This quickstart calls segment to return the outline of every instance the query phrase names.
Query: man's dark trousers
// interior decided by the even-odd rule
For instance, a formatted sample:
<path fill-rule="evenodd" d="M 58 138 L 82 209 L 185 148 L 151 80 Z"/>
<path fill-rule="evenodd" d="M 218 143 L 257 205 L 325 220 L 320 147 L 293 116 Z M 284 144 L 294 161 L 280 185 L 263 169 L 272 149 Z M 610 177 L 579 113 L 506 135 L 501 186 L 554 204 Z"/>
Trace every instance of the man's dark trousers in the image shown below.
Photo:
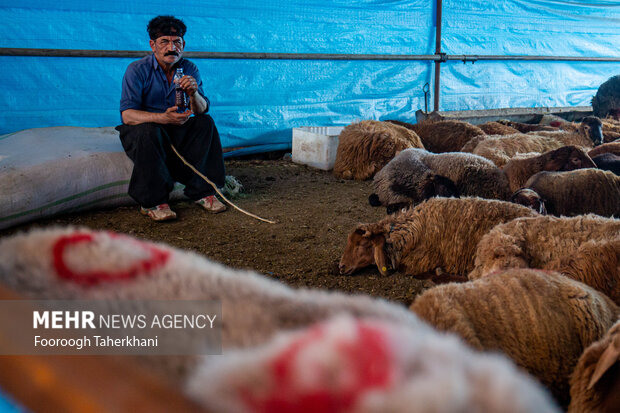
<path fill-rule="evenodd" d="M 185 185 L 184 194 L 193 201 L 215 193 L 214 188 L 194 172 L 175 154 L 170 146 L 171 142 L 185 159 L 220 188 L 225 184 L 225 171 L 219 134 L 213 120 L 209 114 L 193 115 L 184 125 L 164 125 L 153 123 L 144 123 L 136 125 L 120 125 L 116 128 L 120 133 L 121 142 L 127 155 L 135 163 L 129 185 L 128 194 L 143 207 L 148 208 L 167 203 L 175 182 L 179 182 Z"/>

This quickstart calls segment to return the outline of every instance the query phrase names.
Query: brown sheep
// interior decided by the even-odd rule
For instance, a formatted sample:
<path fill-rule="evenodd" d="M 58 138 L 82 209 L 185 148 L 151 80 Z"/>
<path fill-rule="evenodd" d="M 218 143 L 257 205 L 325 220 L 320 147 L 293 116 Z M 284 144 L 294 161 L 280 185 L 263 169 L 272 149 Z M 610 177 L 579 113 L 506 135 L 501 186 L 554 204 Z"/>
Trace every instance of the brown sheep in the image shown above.
<path fill-rule="evenodd" d="M 521 188 L 514 193 L 511 197 L 510 202 L 522 205 L 532 209 L 542 215 L 547 215 L 547 212 L 544 199 L 541 198 L 539 194 L 532 190 L 528 188 Z"/>
<path fill-rule="evenodd" d="M 467 122 L 456 120 L 434 120 L 428 119 L 416 124 L 411 124 L 395 120 L 388 120 L 386 121 L 403 126 L 415 132 L 420 138 L 425 149 L 431 152 L 438 153 L 459 151 L 464 144 L 474 137 L 480 135 L 485 135 L 484 131 L 478 127 Z"/>
<path fill-rule="evenodd" d="M 490 121 L 477 126 L 484 131 L 488 135 L 507 135 L 517 133 L 521 132 L 520 131 L 508 125 L 498 122 L 494 121 Z"/>
<path fill-rule="evenodd" d="M 390 268 L 405 274 L 421 277 L 439 268 L 447 273 L 464 276 L 473 269 L 475 249 L 481 237 L 496 225 L 519 217 L 539 215 L 537 213 L 523 206 L 504 201 L 466 197 L 464 198 L 432 198 L 407 211 L 387 217 L 376 223 L 360 224 L 349 234 L 346 246 L 339 265 L 341 275 L 348 275 L 364 267 L 376 264 L 382 275 L 387 275 Z"/>
<path fill-rule="evenodd" d="M 620 359 L 620 320 L 614 324 L 603 338 L 589 346 L 581 356 L 571 378 L 571 385 L 570 390 L 571 400 L 568 409 L 568 413 L 615 413 L 620 411 L 620 371 L 618 367 Z"/>
<path fill-rule="evenodd" d="M 543 216 L 516 219 L 510 222 L 496 226 L 482 237 L 476 248 L 474 266 L 468 277 L 472 279 L 480 278 L 499 270 L 511 268 L 534 268 L 557 271 L 569 277 L 586 284 L 604 293 L 620 305 L 620 220 L 602 217 L 592 214 L 573 217 L 563 217 Z"/>
<path fill-rule="evenodd" d="M 558 127 L 554 126 L 539 124 L 534 124 L 524 123 L 508 120 L 499 120 L 498 123 L 502 124 L 509 127 L 516 129 L 518 132 L 525 133 L 539 131 L 553 131 L 558 129 Z"/>
<path fill-rule="evenodd" d="M 469 283 L 441 285 L 430 289 L 419 296 L 410 307 L 414 313 L 441 331 L 456 333 L 475 349 L 487 351 L 501 351 L 545 385 L 564 408 L 568 405 L 570 376 L 580 356 L 589 344 L 601 338 L 617 319 L 620 309 L 609 298 L 586 285 L 557 273 L 528 269 L 510 269 Z"/>
<path fill-rule="evenodd" d="M 537 192 L 544 201 L 548 214 L 571 216 L 592 213 L 604 216 L 613 216 L 620 217 L 620 177 L 611 172 L 593 168 L 585 168 L 572 171 L 560 172 L 554 172 L 542 171 L 532 176 L 526 183 L 524 187 L 529 188 Z"/>
<path fill-rule="evenodd" d="M 603 142 L 611 142 L 620 139 L 620 121 L 610 118 L 602 119 L 603 133 Z"/>
<path fill-rule="evenodd" d="M 593 116 L 589 116 L 582 119 L 580 123 L 566 123 L 561 125 L 559 131 L 543 131 L 531 132 L 537 136 L 548 136 L 560 141 L 565 145 L 574 145 L 586 148 L 591 148 L 599 145 L 603 143 L 603 136 L 602 121 L 598 118 Z"/>
<path fill-rule="evenodd" d="M 570 145 L 551 150 L 537 156 L 524 158 L 514 157 L 505 164 L 503 170 L 508 180 L 511 192 L 514 192 L 523 187 L 529 178 L 536 173 L 544 170 L 549 171 L 567 171 L 585 168 L 595 168 L 596 166 L 593 161 L 582 148 Z"/>
<path fill-rule="evenodd" d="M 333 172 L 336 177 L 346 179 L 366 180 L 370 178 L 403 149 L 415 147 L 422 148 L 422 143 L 420 139 L 415 133 L 404 127 L 390 123 L 371 120 L 367 120 L 350 124 L 343 129 L 339 136 L 339 140 Z"/>
<path fill-rule="evenodd" d="M 568 145 L 572 145 L 590 148 L 601 143 L 602 139 L 601 123 L 600 119 L 593 117 L 587 117 L 579 125 L 577 131 L 566 130 L 548 131 L 542 131 L 525 134 L 501 135 L 488 136 L 487 138 L 475 143 L 475 148 L 472 144 L 464 145 L 461 150 L 480 155 L 493 161 L 497 166 L 502 167 L 514 156 L 519 153 L 526 153 L 535 152 L 542 153 Z"/>
<path fill-rule="evenodd" d="M 620 141 L 615 141 L 613 142 L 605 143 L 594 148 L 589 150 L 588 154 L 591 158 L 601 154 L 606 153 L 611 153 L 620 156 Z"/>
<path fill-rule="evenodd" d="M 470 152 L 486 158 L 492 161 L 499 167 L 503 167 L 511 158 L 520 153 L 542 153 L 565 146 L 561 141 L 550 137 L 524 134 L 512 134 L 514 135 L 496 136 L 490 136 L 478 142 L 472 150 L 469 143 L 461 149 Z"/>

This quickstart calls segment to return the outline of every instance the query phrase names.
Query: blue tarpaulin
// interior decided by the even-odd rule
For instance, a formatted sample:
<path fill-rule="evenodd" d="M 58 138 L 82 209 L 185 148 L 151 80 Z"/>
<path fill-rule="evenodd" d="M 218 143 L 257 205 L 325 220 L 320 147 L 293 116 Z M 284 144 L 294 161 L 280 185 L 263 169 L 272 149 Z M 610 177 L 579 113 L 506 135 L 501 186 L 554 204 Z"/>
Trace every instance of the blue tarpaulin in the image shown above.
<path fill-rule="evenodd" d="M 175 4 L 162 1 L 37 0 L 25 2 L 0 1 L 0 48 L 24 48 L 150 51 L 145 25 L 157 14 L 173 14 L 187 23 L 186 51 L 204 52 L 434 55 L 435 49 L 436 1 L 362 0 L 288 0 L 186 1 Z M 224 148 L 259 145 L 264 149 L 291 144 L 291 128 L 311 125 L 340 126 L 362 119 L 398 119 L 415 122 L 415 111 L 424 108 L 423 85 L 428 82 L 432 93 L 434 64 L 430 61 L 215 59 L 191 59 L 199 66 L 212 107 L 211 112 L 221 133 Z M 466 1 L 443 0 L 441 51 L 450 55 L 510 55 L 600 57 L 619 57 L 616 47 L 620 42 L 620 3 L 616 1 Z M 121 80 L 126 67 L 135 58 L 0 56 L 0 78 L 4 78 L 0 135 L 28 128 L 56 126 L 112 127 L 120 122 L 119 107 Z M 528 107 L 587 106 L 599 85 L 611 76 L 619 73 L 617 62 L 490 61 L 464 62 L 452 60 L 441 64 L 441 111 Z"/>

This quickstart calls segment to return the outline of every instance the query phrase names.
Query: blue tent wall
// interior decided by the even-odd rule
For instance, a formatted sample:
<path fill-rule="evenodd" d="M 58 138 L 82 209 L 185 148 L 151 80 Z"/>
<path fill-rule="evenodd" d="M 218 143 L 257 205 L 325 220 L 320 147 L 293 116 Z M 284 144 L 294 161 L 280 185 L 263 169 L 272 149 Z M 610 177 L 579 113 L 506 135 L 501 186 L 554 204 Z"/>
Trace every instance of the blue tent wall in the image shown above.
<path fill-rule="evenodd" d="M 291 0 L 185 1 L 173 6 L 165 1 L 96 1 L 90 0 L 30 1 L 18 6 L 3 0 L 0 4 L 0 47 L 115 50 L 149 50 L 145 28 L 149 19 L 158 14 L 173 14 L 187 23 L 186 51 L 305 53 L 392 54 L 433 54 L 435 50 L 435 1 L 412 0 Z M 311 125 L 345 125 L 356 120 L 394 118 L 413 121 L 415 111 L 424 107 L 423 84 L 432 83 L 433 63 L 428 61 L 363 61 L 194 59 L 205 81 L 205 90 L 212 103 L 211 113 L 217 123 L 225 147 L 283 144 L 290 145 L 292 127 Z M 442 51 L 449 54 L 615 56 L 620 39 L 617 28 L 620 20 L 620 4 L 610 1 L 581 2 L 577 1 L 469 1 L 443 0 Z M 120 122 L 118 109 L 122 76 L 130 58 L 16 57 L 0 56 L 0 77 L 5 80 L 1 101 L 0 134 L 28 128 L 54 126 L 112 126 Z M 492 109 L 505 107 L 572 106 L 588 105 L 599 84 L 618 72 L 616 63 L 594 62 L 562 62 L 480 61 L 473 64 L 451 61 L 442 64 L 440 110 Z"/>

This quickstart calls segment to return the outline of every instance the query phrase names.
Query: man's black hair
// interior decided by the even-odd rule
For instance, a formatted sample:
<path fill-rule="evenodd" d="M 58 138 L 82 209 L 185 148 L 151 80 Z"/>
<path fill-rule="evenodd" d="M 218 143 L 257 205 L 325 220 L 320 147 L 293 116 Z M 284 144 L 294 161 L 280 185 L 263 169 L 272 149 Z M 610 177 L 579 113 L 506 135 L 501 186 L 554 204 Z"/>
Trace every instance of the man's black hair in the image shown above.
<path fill-rule="evenodd" d="M 151 40 L 155 40 L 162 36 L 175 36 L 184 37 L 187 28 L 183 21 L 172 16 L 164 15 L 159 15 L 148 22 L 147 29 L 148 33 Z"/>

